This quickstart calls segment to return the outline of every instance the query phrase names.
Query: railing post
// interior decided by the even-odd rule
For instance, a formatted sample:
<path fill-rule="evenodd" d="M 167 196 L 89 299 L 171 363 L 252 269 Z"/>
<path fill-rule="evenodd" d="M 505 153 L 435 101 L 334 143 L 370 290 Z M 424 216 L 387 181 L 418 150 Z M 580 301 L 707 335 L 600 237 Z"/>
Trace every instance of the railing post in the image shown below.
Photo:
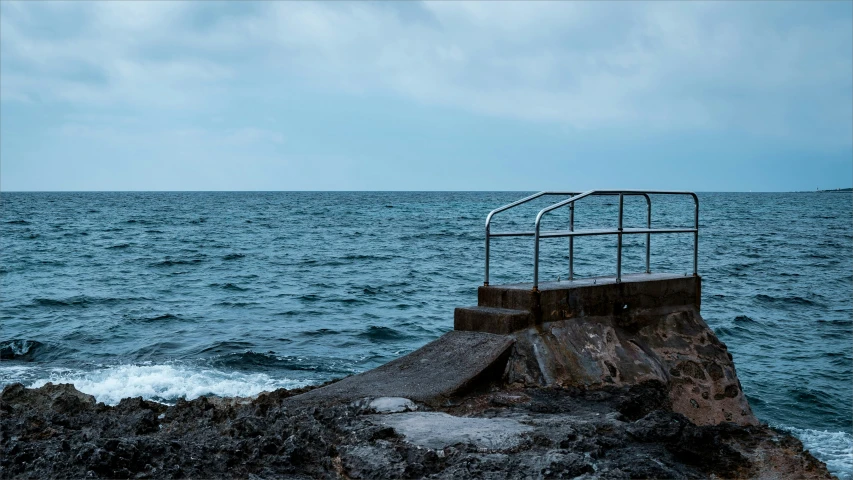
<path fill-rule="evenodd" d="M 534 254 L 534 274 L 533 289 L 534 291 L 538 290 L 538 280 L 539 258 L 539 228 L 537 224 L 535 231 Z"/>
<path fill-rule="evenodd" d="M 651 273 L 650 268 L 650 241 L 651 235 L 648 231 L 646 234 L 646 273 L 649 274 Z M 650 197 L 646 194 L 643 194 L 647 202 L 647 229 L 650 230 L 651 228 L 651 223 L 652 209 Z"/>
<path fill-rule="evenodd" d="M 535 222 L 534 237 L 534 274 L 533 291 L 538 291 L 539 251 L 540 230 L 540 226 L 541 218 L 543 213 L 544 212 L 540 211 L 536 218 Z"/>
<path fill-rule="evenodd" d="M 618 222 L 617 247 L 617 267 L 616 282 L 619 283 L 621 282 L 621 272 L 622 250 L 622 241 L 623 219 L 623 209 L 624 195 L 621 193 L 619 193 L 619 203 Z"/>
<path fill-rule="evenodd" d="M 490 226 L 487 222 L 485 229 L 485 259 L 484 286 L 489 286 L 489 270 L 490 248 Z"/>
<path fill-rule="evenodd" d="M 569 236 L 569 280 L 572 281 L 574 273 L 573 266 L 574 237 L 575 236 Z M 570 206 L 570 224 L 569 228 L 572 233 L 574 230 L 574 202 Z"/>
<path fill-rule="evenodd" d="M 693 276 L 698 276 L 698 241 L 699 219 L 699 204 L 698 197 L 695 193 L 691 195 L 693 195 L 695 204 L 694 227 L 694 244 L 693 267 Z"/>

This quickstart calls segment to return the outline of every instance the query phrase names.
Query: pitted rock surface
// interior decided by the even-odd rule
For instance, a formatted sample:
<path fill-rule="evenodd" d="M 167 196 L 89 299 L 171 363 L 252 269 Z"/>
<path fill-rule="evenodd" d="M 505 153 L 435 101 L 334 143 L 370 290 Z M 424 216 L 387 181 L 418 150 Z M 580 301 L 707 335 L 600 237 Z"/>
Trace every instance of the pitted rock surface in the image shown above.
<path fill-rule="evenodd" d="M 301 391 L 279 390 L 250 399 L 201 398 L 168 406 L 140 399 L 126 399 L 114 407 L 99 404 L 68 385 L 49 385 L 31 390 L 18 384 L 5 387 L 0 397 L 0 477 L 5 478 L 434 478 L 710 478 L 830 478 L 825 466 L 803 451 L 801 443 L 790 435 L 762 426 L 715 425 L 699 427 L 672 410 L 665 383 L 653 381 L 629 387 L 608 386 L 597 390 L 552 387 L 546 388 L 495 389 L 459 399 L 455 404 L 437 410 L 421 404 L 419 412 L 377 415 L 372 407 L 355 402 L 296 408 L 285 401 Z M 521 425 L 510 443 L 484 443 L 475 436 L 450 438 L 447 425 Z M 376 419 L 424 417 L 421 410 L 450 421 L 420 424 L 424 436 L 447 436 L 441 442 L 412 443 L 413 430 Z"/>

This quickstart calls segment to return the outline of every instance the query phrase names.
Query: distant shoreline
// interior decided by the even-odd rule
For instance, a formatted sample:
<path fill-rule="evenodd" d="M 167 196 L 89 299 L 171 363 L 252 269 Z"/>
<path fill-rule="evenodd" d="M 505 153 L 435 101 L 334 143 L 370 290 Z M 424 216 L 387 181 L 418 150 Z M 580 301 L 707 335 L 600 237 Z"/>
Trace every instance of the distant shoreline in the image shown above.
<path fill-rule="evenodd" d="M 853 192 L 853 188 L 839 188 L 841 189 L 820 190 L 816 190 L 820 193 L 849 193 Z"/>

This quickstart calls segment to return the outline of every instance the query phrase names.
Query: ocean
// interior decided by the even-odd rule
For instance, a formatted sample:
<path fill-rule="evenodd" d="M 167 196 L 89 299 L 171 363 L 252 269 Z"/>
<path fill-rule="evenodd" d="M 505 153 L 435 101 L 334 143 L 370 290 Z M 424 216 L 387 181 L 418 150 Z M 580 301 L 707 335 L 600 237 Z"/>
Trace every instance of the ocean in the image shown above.
<path fill-rule="evenodd" d="M 476 305 L 476 288 L 483 282 L 484 220 L 490 210 L 527 195 L 522 192 L 173 192 L 25 193 L 0 193 L 0 386 L 20 381 L 29 387 L 64 381 L 110 405 L 133 395 L 168 403 L 201 395 L 248 396 L 270 389 L 299 387 L 365 371 L 414 350 L 452 329 L 454 306 Z M 742 385 L 758 418 L 794 434 L 841 479 L 853 479 L 853 198 L 850 193 L 700 193 L 699 273 L 703 277 L 702 315 L 733 355 Z M 492 241 L 491 284 L 532 281 L 532 238 L 499 238 Z M 616 267 L 615 237 L 584 237 L 575 241 L 575 271 L 578 276 L 613 275 Z M 651 271 L 692 273 L 692 235 L 669 234 L 651 237 Z M 653 199 L 653 226 L 692 226 L 692 200 L 656 195 Z M 616 226 L 616 199 L 597 198 L 577 204 L 576 228 Z M 542 245 L 541 280 L 565 280 L 568 273 L 568 239 L 544 239 Z M 535 211 L 557 200 L 552 197 L 497 216 L 492 231 L 532 227 Z M 645 236 L 625 236 L 623 272 L 640 272 L 644 269 Z M 625 226 L 644 226 L 645 202 L 639 198 L 627 198 Z M 569 212 L 561 210 L 545 218 L 545 226 L 565 228 Z"/>

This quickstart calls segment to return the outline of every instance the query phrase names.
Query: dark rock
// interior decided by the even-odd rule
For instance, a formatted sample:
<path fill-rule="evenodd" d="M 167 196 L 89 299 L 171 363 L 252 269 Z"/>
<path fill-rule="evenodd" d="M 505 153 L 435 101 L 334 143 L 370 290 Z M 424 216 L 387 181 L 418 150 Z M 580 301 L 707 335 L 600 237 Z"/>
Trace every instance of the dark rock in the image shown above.
<path fill-rule="evenodd" d="M 410 413 L 378 414 L 359 403 L 296 407 L 284 401 L 291 396 L 287 391 L 270 392 L 252 400 L 203 398 L 167 406 L 137 398 L 124 400 L 114 407 L 106 406 L 68 386 L 47 385 L 35 390 L 16 385 L 7 386 L 0 395 L 0 478 L 342 478 L 570 478 L 589 476 L 608 478 L 682 478 L 766 476 L 773 477 L 829 478 L 826 468 L 807 453 L 796 439 L 763 426 L 747 427 L 730 424 L 698 426 L 671 410 L 665 385 L 652 381 L 630 386 L 593 389 L 551 387 L 480 393 L 460 399 L 456 404 L 438 409 L 450 414 L 525 424 L 514 441 L 493 446 L 464 443 L 429 449 L 411 442 L 381 419 Z M 418 411 L 431 411 L 421 404 Z"/>

